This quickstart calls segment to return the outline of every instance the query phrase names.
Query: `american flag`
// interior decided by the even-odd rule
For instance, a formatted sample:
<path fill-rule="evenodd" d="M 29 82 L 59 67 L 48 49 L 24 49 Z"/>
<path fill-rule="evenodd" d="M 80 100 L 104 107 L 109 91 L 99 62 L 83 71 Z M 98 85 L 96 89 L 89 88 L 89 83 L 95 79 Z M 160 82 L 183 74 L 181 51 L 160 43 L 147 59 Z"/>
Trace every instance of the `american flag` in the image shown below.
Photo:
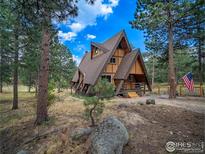
<path fill-rule="evenodd" d="M 183 80 L 185 85 L 190 92 L 193 92 L 194 90 L 194 84 L 193 77 L 191 72 L 189 72 L 184 76 L 182 78 Z"/>

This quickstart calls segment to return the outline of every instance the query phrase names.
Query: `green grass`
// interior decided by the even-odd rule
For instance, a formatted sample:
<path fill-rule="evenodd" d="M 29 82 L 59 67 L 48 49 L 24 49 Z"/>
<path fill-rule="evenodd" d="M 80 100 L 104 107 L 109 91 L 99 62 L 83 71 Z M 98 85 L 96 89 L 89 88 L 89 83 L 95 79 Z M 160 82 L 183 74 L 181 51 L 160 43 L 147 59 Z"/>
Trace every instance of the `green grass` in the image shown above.
<path fill-rule="evenodd" d="M 3 101 L 12 101 L 13 97 L 13 93 L 11 92 L 2 92 L 4 93 L 0 93 L 0 102 Z M 35 94 L 34 92 L 27 93 L 29 92 L 18 92 L 18 96 L 20 100 L 24 100 L 27 99 L 32 98 L 36 95 Z"/>
<path fill-rule="evenodd" d="M 74 97 L 85 100 L 90 97 L 88 96 L 77 94 L 73 93 L 75 94 L 71 94 L 72 97 Z"/>
<path fill-rule="evenodd" d="M 3 92 L 12 92 L 13 90 L 13 86 L 11 85 L 6 85 L 4 86 L 3 87 Z M 18 91 L 21 92 L 28 92 L 28 86 L 20 85 L 18 87 Z M 33 88 L 31 88 L 31 92 L 34 92 L 36 90 Z"/>

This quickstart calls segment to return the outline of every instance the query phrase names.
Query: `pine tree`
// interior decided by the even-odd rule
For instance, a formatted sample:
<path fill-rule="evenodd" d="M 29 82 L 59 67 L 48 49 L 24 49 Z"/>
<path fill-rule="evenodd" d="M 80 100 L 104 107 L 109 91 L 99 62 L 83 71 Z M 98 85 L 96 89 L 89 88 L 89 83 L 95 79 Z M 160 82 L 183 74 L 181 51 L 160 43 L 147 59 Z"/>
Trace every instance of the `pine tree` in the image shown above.
<path fill-rule="evenodd" d="M 51 60 L 49 65 L 50 69 L 50 80 L 51 80 L 55 83 L 58 90 L 59 93 L 61 90 L 61 88 L 65 88 L 68 87 L 76 69 L 76 65 L 74 61 L 73 60 L 71 53 L 65 46 L 61 44 L 57 41 L 55 41 L 52 43 L 51 50 L 50 58 Z"/>
<path fill-rule="evenodd" d="M 37 111 L 36 124 L 40 124 L 44 121 L 48 120 L 47 106 L 48 100 L 48 88 L 49 66 L 49 58 L 50 46 L 52 35 L 51 37 L 52 30 L 51 21 L 52 19 L 57 20 L 64 20 L 69 17 L 73 17 L 77 16 L 77 0 L 75 1 L 70 1 L 64 0 L 58 1 L 38 0 L 40 1 L 32 0 L 27 1 L 21 0 L 17 0 L 19 1 L 12 1 L 11 0 L 10 5 L 14 7 L 13 10 L 14 10 L 16 14 L 21 15 L 20 20 L 22 24 L 23 25 L 28 28 L 33 26 L 34 25 L 41 27 L 42 34 L 41 49 L 42 47 L 41 56 L 38 83 L 38 92 L 37 107 Z M 94 0 L 87 0 L 88 3 L 93 3 Z"/>
<path fill-rule="evenodd" d="M 129 23 L 133 26 L 132 27 L 140 30 L 144 30 L 147 39 L 154 38 L 159 42 L 160 42 L 163 50 L 168 56 L 168 78 L 170 87 L 169 98 L 171 99 L 176 97 L 176 79 L 174 59 L 174 47 L 181 46 L 184 42 L 182 41 L 186 39 L 182 37 L 187 33 L 187 32 L 185 27 L 180 25 L 185 21 L 192 15 L 190 10 L 197 9 L 195 8 L 201 4 L 191 1 L 169 1 L 171 0 L 163 1 L 156 1 L 158 2 L 153 1 L 139 0 L 137 4 L 135 15 L 135 20 Z"/>

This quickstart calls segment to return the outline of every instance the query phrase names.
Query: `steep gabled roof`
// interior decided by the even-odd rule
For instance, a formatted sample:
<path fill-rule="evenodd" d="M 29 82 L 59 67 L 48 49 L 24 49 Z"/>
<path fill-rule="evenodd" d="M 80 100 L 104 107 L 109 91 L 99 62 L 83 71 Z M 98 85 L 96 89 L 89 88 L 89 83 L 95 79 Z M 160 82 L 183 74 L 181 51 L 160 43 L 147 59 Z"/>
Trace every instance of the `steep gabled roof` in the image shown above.
<path fill-rule="evenodd" d="M 137 58 L 139 58 L 142 65 L 142 68 L 145 75 L 145 80 L 147 84 L 149 90 L 151 91 L 151 87 L 149 81 L 147 77 L 147 73 L 141 53 L 139 49 L 135 49 L 137 50 L 134 50 L 126 55 L 125 56 L 122 60 L 122 62 L 120 64 L 114 77 L 114 79 L 121 79 L 126 80 L 128 77 L 130 71 L 134 63 L 136 62 Z"/>
<path fill-rule="evenodd" d="M 128 43 L 127 37 L 124 30 L 121 31 L 109 39 L 104 42 L 103 44 L 92 42 L 92 46 L 93 45 L 100 48 L 104 53 L 91 59 L 91 53 L 86 53 L 81 62 L 79 66 L 79 70 L 84 74 L 84 83 L 87 84 L 95 85 L 99 77 L 103 71 L 106 65 L 110 60 L 110 59 L 114 53 L 115 50 L 123 37 L 124 37 L 128 44 L 129 49 L 130 48 L 129 41 Z M 72 80 L 73 82 L 77 82 L 78 80 L 78 73 L 76 72 Z"/>
<path fill-rule="evenodd" d="M 95 83 L 95 82 L 100 74 L 101 70 L 103 69 L 103 65 L 104 65 L 109 56 L 109 52 L 106 53 L 96 57 L 91 60 L 91 53 L 89 52 L 88 54 L 87 52 L 80 64 L 79 67 L 80 73 L 81 71 L 84 75 L 84 82 L 85 84 L 89 84 L 94 85 Z M 75 82 L 79 81 L 78 80 L 78 73 L 75 73 L 75 74 L 72 81 Z"/>
<path fill-rule="evenodd" d="M 152 91 L 152 89 L 150 83 L 148 79 L 148 76 L 146 68 L 142 57 L 141 52 L 139 52 L 139 55 L 138 53 L 142 66 L 142 67 L 144 71 L 145 75 L 145 79 L 149 90 Z"/>
<path fill-rule="evenodd" d="M 104 42 L 103 45 L 104 47 L 111 51 L 115 46 L 115 45 L 119 45 L 117 44 L 120 39 L 124 33 L 124 30 L 123 30 L 119 32 L 115 35 L 109 39 Z"/>
<path fill-rule="evenodd" d="M 125 55 L 120 64 L 114 77 L 116 79 L 127 79 L 131 68 L 135 62 L 137 58 L 138 54 L 138 52 L 132 52 L 128 53 L 127 55 Z"/>
<path fill-rule="evenodd" d="M 74 82 L 78 82 L 79 76 L 79 72 L 84 74 L 84 84 L 86 84 L 95 85 L 95 84 L 102 73 L 107 64 L 108 64 L 116 49 L 123 37 L 124 37 L 129 49 L 130 52 L 131 48 L 129 42 L 128 42 L 126 34 L 124 30 L 123 30 L 118 33 L 103 43 L 102 44 L 93 42 L 90 44 L 102 50 L 103 52 L 104 53 L 91 59 L 91 52 L 85 54 L 72 80 Z M 127 79 L 131 68 L 139 56 L 145 75 L 145 79 L 147 83 L 149 90 L 151 90 L 150 84 L 147 77 L 147 73 L 144 64 L 140 51 L 135 50 L 129 53 L 123 58 L 121 63 L 114 77 L 116 79 Z"/>
<path fill-rule="evenodd" d="M 93 42 L 91 42 L 91 46 L 94 46 L 100 49 L 104 52 L 109 52 L 109 50 L 108 49 L 104 47 L 104 45 L 99 43 Z"/>

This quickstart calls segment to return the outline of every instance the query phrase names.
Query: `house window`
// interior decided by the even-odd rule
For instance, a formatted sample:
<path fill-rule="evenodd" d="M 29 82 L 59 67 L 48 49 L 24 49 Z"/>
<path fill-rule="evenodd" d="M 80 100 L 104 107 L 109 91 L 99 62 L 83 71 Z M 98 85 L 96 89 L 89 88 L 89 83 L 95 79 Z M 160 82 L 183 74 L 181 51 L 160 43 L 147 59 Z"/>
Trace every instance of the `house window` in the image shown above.
<path fill-rule="evenodd" d="M 99 49 L 94 47 L 92 53 L 93 51 L 93 54 L 91 58 L 95 57 L 101 54 L 102 54 L 102 50 Z"/>
<path fill-rule="evenodd" d="M 132 82 L 135 81 L 134 75 L 130 74 L 128 77 L 128 81 Z"/>
<path fill-rule="evenodd" d="M 102 78 L 103 79 L 107 79 L 108 82 L 111 82 L 111 75 L 102 75 L 101 79 Z"/>
<path fill-rule="evenodd" d="M 123 49 L 121 42 L 120 42 L 118 46 L 118 49 Z"/>
<path fill-rule="evenodd" d="M 96 56 L 99 52 L 99 49 L 96 49 L 95 52 Z"/>
<path fill-rule="evenodd" d="M 116 58 L 112 57 L 110 60 L 111 65 L 112 64 L 115 64 L 116 62 Z"/>

